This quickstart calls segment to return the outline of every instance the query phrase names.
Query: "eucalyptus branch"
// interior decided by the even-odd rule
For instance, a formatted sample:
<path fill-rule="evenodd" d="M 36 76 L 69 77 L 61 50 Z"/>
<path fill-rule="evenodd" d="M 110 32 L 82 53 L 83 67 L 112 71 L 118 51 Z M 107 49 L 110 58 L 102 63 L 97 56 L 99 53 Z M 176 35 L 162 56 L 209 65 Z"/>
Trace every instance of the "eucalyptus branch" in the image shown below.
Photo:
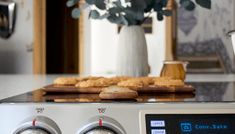
<path fill-rule="evenodd" d="M 72 16 L 75 18 L 78 18 L 83 10 L 87 7 L 96 7 L 94 8 L 90 8 L 93 10 L 90 10 L 89 17 L 93 19 L 106 19 L 112 23 L 118 24 L 121 25 L 140 25 L 144 23 L 154 11 L 155 12 L 157 13 L 157 19 L 160 21 L 164 19 L 163 15 L 164 16 L 171 16 L 170 11 L 166 9 L 169 0 L 129 0 L 122 2 L 119 0 L 114 1 L 112 0 L 84 0 L 84 6 L 76 7 L 75 5 L 81 0 L 67 0 L 67 6 L 70 7 L 74 8 L 72 12 Z M 211 7 L 211 0 L 179 0 L 179 5 L 190 11 L 195 9 L 197 4 L 204 8 L 210 9 Z M 148 14 L 148 16 L 144 17 L 145 14 Z"/>

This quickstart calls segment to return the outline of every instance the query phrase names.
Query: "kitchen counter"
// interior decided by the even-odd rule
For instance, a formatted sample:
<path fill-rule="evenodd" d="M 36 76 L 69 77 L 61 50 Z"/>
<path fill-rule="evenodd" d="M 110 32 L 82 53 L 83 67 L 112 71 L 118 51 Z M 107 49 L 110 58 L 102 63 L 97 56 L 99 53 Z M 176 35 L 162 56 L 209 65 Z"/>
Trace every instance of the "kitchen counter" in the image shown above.
<path fill-rule="evenodd" d="M 12 96 L 27 92 L 40 88 L 44 86 L 52 83 L 55 78 L 60 76 L 62 75 L 0 75 L 0 99 L 3 99 Z M 186 80 L 188 82 L 231 82 L 235 81 L 235 75 L 233 74 L 228 74 L 230 75 L 224 74 L 188 74 Z"/>
<path fill-rule="evenodd" d="M 0 99 L 6 98 L 12 96 L 27 92 L 37 89 L 46 85 L 51 84 L 56 77 L 58 77 L 58 75 L 0 75 Z"/>

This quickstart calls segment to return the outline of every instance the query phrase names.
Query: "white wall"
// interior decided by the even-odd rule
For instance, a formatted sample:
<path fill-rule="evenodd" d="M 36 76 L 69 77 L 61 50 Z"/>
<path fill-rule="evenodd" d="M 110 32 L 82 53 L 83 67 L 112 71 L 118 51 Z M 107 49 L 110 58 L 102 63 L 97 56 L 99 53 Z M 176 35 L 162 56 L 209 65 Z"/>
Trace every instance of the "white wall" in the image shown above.
<path fill-rule="evenodd" d="M 117 42 L 118 42 L 117 26 L 116 24 L 112 24 L 109 22 L 105 20 L 90 20 L 90 24 L 91 30 L 90 28 L 91 35 L 90 33 L 91 45 L 91 65 L 90 63 L 91 69 L 91 73 L 94 74 L 106 74 L 108 73 L 115 74 L 115 66 L 116 58 L 119 54 L 116 53 Z M 165 25 L 164 21 L 162 22 L 158 22 L 155 17 L 157 15 L 153 15 L 153 33 L 151 34 L 146 34 L 146 36 L 148 47 L 149 63 L 151 67 L 151 74 L 154 75 L 158 75 L 162 66 L 162 62 L 165 58 Z"/>
<path fill-rule="evenodd" d="M 84 64 L 83 66 L 84 70 L 83 70 L 84 72 L 85 73 L 80 75 L 87 75 L 91 74 L 91 22 L 88 18 L 89 14 L 89 11 L 87 10 L 85 11 L 84 12 L 84 25 L 83 23 L 84 28 L 83 26 L 84 32 L 84 56 L 83 54 L 84 59 L 82 60 L 84 60 Z"/>
<path fill-rule="evenodd" d="M 12 36 L 8 39 L 7 40 L 0 38 L 0 73 L 32 73 L 32 52 L 26 50 L 28 46 L 29 50 L 32 46 L 33 42 L 33 0 L 13 0 L 18 3 L 17 4 L 17 18 L 15 27 L 15 31 Z"/>

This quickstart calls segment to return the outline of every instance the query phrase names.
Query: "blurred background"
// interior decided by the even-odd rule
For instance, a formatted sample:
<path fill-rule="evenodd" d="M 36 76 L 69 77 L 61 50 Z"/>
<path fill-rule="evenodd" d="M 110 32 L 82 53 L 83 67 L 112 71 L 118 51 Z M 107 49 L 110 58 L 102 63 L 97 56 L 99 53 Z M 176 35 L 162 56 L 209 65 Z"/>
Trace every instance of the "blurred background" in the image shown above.
<path fill-rule="evenodd" d="M 14 31 L 8 38 L 0 37 L 0 74 L 7 74 L 13 73 L 20 74 L 30 74 L 34 73 L 47 74 L 62 74 L 66 73 L 93 74 L 115 74 L 116 58 L 122 54 L 116 52 L 118 38 L 119 26 L 110 23 L 105 20 L 94 20 L 88 19 L 88 12 L 83 12 L 82 16 L 77 20 L 71 18 L 71 9 L 66 7 L 66 0 L 48 1 L 50 0 L 13 0 L 16 4 L 16 17 Z M 231 40 L 226 35 L 228 31 L 235 29 L 235 0 L 213 0 L 211 10 L 198 7 L 193 12 L 189 12 L 176 5 L 171 7 L 178 15 L 166 18 L 162 21 L 156 20 L 156 14 L 152 14 L 150 18 L 143 26 L 145 30 L 148 48 L 149 63 L 151 70 L 151 75 L 159 75 L 164 60 L 180 60 L 189 61 L 187 73 L 234 73 L 234 55 Z M 0 8 L 2 20 L 4 20 L 2 16 L 6 13 L 3 7 Z M 4 30 L 1 25 L 0 30 Z"/>

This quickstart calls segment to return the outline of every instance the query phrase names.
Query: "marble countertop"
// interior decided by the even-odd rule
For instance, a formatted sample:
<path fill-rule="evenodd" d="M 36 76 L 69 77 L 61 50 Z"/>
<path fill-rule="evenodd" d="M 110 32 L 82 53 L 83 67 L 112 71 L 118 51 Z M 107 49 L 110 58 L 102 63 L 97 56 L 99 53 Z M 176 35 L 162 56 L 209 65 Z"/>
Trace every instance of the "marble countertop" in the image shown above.
<path fill-rule="evenodd" d="M 27 92 L 37 89 L 38 89 L 44 86 L 52 83 L 55 78 L 60 76 L 62 75 L 0 75 L 0 99 L 3 99 L 12 96 Z M 235 81 L 235 75 L 233 74 L 225 75 L 227 74 L 199 74 L 191 75 L 193 74 L 188 74 L 185 81 L 190 82 L 231 82 Z M 68 75 L 71 76 L 75 76 L 73 75 Z"/>
<path fill-rule="evenodd" d="M 0 99 L 6 98 L 12 96 L 27 92 L 34 90 L 35 90 L 44 86 L 52 83 L 55 78 L 59 76 L 60 75 L 0 75 Z"/>

